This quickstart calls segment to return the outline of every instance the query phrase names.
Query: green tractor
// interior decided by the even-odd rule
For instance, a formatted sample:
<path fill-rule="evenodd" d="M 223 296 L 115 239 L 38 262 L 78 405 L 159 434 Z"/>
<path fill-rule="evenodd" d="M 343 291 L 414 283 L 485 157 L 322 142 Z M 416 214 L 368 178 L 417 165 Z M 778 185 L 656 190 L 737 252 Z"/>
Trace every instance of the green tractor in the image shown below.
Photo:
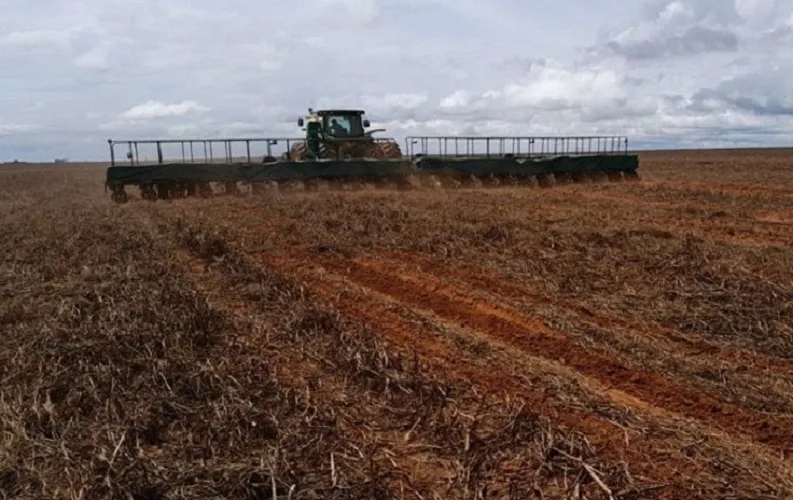
<path fill-rule="evenodd" d="M 298 161 L 325 159 L 352 159 L 373 158 L 402 159 L 402 153 L 398 144 L 393 138 L 374 138 L 372 134 L 386 129 L 364 130 L 370 126 L 369 120 L 363 118 L 364 110 L 312 110 L 310 107 L 308 117 L 298 119 L 298 125 L 306 131 L 306 140 L 294 143 L 287 154 L 287 160 Z"/>

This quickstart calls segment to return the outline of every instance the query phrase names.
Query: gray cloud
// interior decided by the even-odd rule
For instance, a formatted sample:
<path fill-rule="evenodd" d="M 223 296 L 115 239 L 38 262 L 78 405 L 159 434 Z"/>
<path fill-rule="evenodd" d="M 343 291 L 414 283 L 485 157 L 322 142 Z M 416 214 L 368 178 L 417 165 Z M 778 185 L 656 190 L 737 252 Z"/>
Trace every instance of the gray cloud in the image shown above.
<path fill-rule="evenodd" d="M 670 35 L 658 35 L 651 39 L 623 42 L 611 41 L 606 44 L 606 49 L 614 55 L 622 56 L 630 60 L 641 60 L 664 59 L 680 56 L 686 56 L 712 52 L 737 52 L 739 47 L 739 40 L 737 35 L 729 31 L 712 29 L 700 26 L 693 26 L 686 29 L 683 33 Z"/>
<path fill-rule="evenodd" d="M 678 23 L 700 23 L 705 22 L 720 26 L 725 26 L 741 24 L 745 21 L 740 12 L 738 7 L 745 3 L 754 4 L 758 2 L 753 2 L 722 0 L 653 0 L 644 2 L 642 12 L 645 20 L 661 22 Z M 751 10 L 757 10 L 758 5 L 750 5 Z"/>
<path fill-rule="evenodd" d="M 657 60 L 663 60 L 712 53 L 735 53 L 740 50 L 743 33 L 741 29 L 748 22 L 739 13 L 737 5 L 745 0 L 659 0 L 646 2 L 642 11 L 642 17 L 635 23 L 605 37 L 599 44 L 590 48 L 589 53 L 597 57 L 612 56 L 622 57 L 629 61 L 643 62 Z"/>
<path fill-rule="evenodd" d="M 309 107 L 363 107 L 374 122 L 399 139 L 410 134 L 628 134 L 635 143 L 679 145 L 694 140 L 736 144 L 761 140 L 776 144 L 791 137 L 789 75 L 793 73 L 793 2 L 781 0 L 684 0 L 646 1 L 626 9 L 623 0 L 560 0 L 540 8 L 520 0 L 494 0 L 485 4 L 472 0 L 321 0 L 309 4 L 279 0 L 229 0 L 224 6 L 208 0 L 82 0 L 78 2 L 6 0 L 0 27 L 0 95 L 0 160 L 23 156 L 107 158 L 105 138 L 298 135 L 295 119 Z"/>
<path fill-rule="evenodd" d="M 751 113 L 757 115 L 776 116 L 785 115 L 793 117 L 793 90 L 789 84 L 790 78 L 793 73 L 793 66 L 787 66 L 783 68 L 776 68 L 768 71 L 748 73 L 730 79 L 713 88 L 704 88 L 695 93 L 692 97 L 690 107 L 694 111 L 705 112 L 715 109 L 723 109 L 727 108 Z"/>

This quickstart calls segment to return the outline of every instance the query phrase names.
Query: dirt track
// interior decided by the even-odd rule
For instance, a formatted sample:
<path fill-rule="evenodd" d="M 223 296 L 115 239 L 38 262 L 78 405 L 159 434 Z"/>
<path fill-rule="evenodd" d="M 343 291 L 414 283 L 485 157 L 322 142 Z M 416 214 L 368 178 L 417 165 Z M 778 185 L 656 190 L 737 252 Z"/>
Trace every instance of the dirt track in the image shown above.
<path fill-rule="evenodd" d="M 194 492 L 253 497 L 277 488 L 280 496 L 310 497 L 473 498 L 476 491 L 488 498 L 768 498 L 793 496 L 793 198 L 793 151 L 657 153 L 642 155 L 642 182 L 531 189 L 508 188 L 405 192 L 376 191 L 299 193 L 270 196 L 113 205 L 91 184 L 102 172 L 73 170 L 51 191 L 30 184 L 44 173 L 2 173 L 24 197 L 3 197 L 6 293 L 30 298 L 4 306 L 2 318 L 19 336 L 2 344 L 3 379 L 23 399 L 4 408 L 4 435 L 20 428 L 34 429 L 4 448 L 0 464 L 0 488 L 42 492 L 42 483 L 58 483 L 51 471 L 71 463 L 43 441 L 54 439 L 76 456 L 101 447 L 111 454 L 121 432 L 152 427 L 147 415 L 171 414 L 143 448 L 116 447 L 117 465 L 72 467 L 71 483 L 92 484 L 108 474 L 105 491 L 128 492 L 137 483 L 124 474 L 143 459 L 149 482 L 175 496 L 179 483 Z M 142 336 L 138 347 L 161 353 L 154 372 L 169 381 L 176 366 L 212 387 L 211 398 L 192 396 L 186 404 L 217 430 L 180 424 L 180 409 L 160 409 L 170 390 L 156 385 L 140 396 L 128 393 L 130 374 L 97 400 L 109 406 L 122 394 L 136 417 L 116 413 L 109 419 L 66 404 L 81 399 L 60 394 L 51 413 L 81 418 L 86 427 L 116 438 L 107 443 L 69 435 L 67 417 L 31 427 L 24 399 L 66 376 L 78 381 L 99 376 L 86 363 L 51 369 L 37 351 L 37 331 L 68 332 L 80 323 L 66 314 L 110 278 L 124 284 L 79 314 L 94 328 L 83 335 L 112 351 L 97 318 L 114 317 L 114 326 Z M 138 324 L 137 304 L 185 303 L 159 276 L 178 281 L 204 315 L 220 318 L 208 347 L 161 345 L 157 331 L 202 332 L 205 326 L 187 326 L 154 307 L 151 319 Z M 187 441 L 213 450 L 204 475 L 179 451 Z M 31 448 L 51 450 L 38 469 L 24 458 Z M 44 276 L 64 298 L 58 305 L 33 276 Z M 266 429 L 257 431 L 239 417 L 253 411 Z M 195 350 L 195 369 L 173 357 Z M 38 257 L 48 254 L 64 260 L 53 269 Z M 83 256 L 89 271 L 71 272 Z M 140 258 L 158 259 L 149 273 Z M 55 315 L 36 316 L 32 303 Z M 123 366 L 125 357 L 116 355 L 112 366 Z M 161 326 L 144 335 L 149 321 Z M 267 461 L 254 450 L 270 449 Z M 24 371 L 39 365 L 39 376 Z"/>

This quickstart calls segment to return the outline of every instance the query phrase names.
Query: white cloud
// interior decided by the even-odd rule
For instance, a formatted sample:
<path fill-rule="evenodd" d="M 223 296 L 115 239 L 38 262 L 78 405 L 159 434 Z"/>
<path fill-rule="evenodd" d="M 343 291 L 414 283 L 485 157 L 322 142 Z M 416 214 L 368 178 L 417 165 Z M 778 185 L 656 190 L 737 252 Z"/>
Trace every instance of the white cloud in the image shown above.
<path fill-rule="evenodd" d="M 82 53 L 74 59 L 74 63 L 77 68 L 90 70 L 92 69 L 96 70 L 107 69 L 110 63 L 113 45 L 107 42 L 103 42 Z"/>
<path fill-rule="evenodd" d="M 209 111 L 209 108 L 200 105 L 194 101 L 183 101 L 179 103 L 171 104 L 166 104 L 156 101 L 148 101 L 148 102 L 138 105 L 122 113 L 120 117 L 135 120 L 145 120 L 157 118 L 183 116 L 190 113 Z"/>
<path fill-rule="evenodd" d="M 668 0 L 664 2 L 654 2 L 654 6 L 640 22 L 626 28 L 612 36 L 602 48 L 602 52 L 621 56 L 631 60 L 653 60 L 692 56 L 705 53 L 724 53 L 737 52 L 739 48 L 740 38 L 735 30 L 737 25 L 742 19 L 733 3 L 722 0 Z"/>
<path fill-rule="evenodd" d="M 8 123 L 0 121 L 0 137 L 15 134 L 34 131 L 39 127 L 33 125 L 13 123 Z"/>
<path fill-rule="evenodd" d="M 529 80 L 525 83 L 512 83 L 505 86 L 501 92 L 501 96 L 505 100 L 507 105 L 521 107 L 532 107 L 544 109 L 552 109 L 580 107 L 589 102 L 618 99 L 625 95 L 622 83 L 622 77 L 612 70 L 580 70 L 544 67 L 530 74 Z"/>
<path fill-rule="evenodd" d="M 380 96 L 363 96 L 362 101 L 363 105 L 370 109 L 390 111 L 401 110 L 414 110 L 426 103 L 428 99 L 426 94 L 418 93 L 390 93 Z"/>
<path fill-rule="evenodd" d="M 371 25 L 378 19 L 379 13 L 379 2 L 376 0 L 318 0 L 314 4 L 320 8 L 318 13 L 320 17 L 335 22 L 342 24 L 365 25 Z"/>
<path fill-rule="evenodd" d="M 465 108 L 470 104 L 472 97 L 470 91 L 464 90 L 458 90 L 452 94 L 443 98 L 440 103 L 440 107 L 446 109 Z"/>
<path fill-rule="evenodd" d="M 298 135 L 295 119 L 310 107 L 361 107 L 372 120 L 398 138 L 413 134 L 629 134 L 635 143 L 686 144 L 715 137 L 726 144 L 778 143 L 793 133 L 789 83 L 793 68 L 793 3 L 789 0 L 644 0 L 627 4 L 621 0 L 557 0 L 551 4 L 521 0 L 320 0 L 316 2 L 234 0 L 226 6 L 207 0 L 83 0 L 76 2 L 5 0 L 0 30 L 0 93 L 5 99 L 0 156 L 80 157 L 105 158 L 107 135 L 127 137 L 241 135 Z"/>
<path fill-rule="evenodd" d="M 4 46 L 8 49 L 16 47 L 21 48 L 44 46 L 55 46 L 64 47 L 69 45 L 74 39 L 77 33 L 73 29 L 51 30 L 41 29 L 43 30 L 33 30 L 12 32 L 0 38 L 0 46 Z"/>
<path fill-rule="evenodd" d="M 736 11 L 740 14 L 742 18 L 747 19 L 764 16 L 774 8 L 774 0 L 736 0 L 735 5 Z"/>

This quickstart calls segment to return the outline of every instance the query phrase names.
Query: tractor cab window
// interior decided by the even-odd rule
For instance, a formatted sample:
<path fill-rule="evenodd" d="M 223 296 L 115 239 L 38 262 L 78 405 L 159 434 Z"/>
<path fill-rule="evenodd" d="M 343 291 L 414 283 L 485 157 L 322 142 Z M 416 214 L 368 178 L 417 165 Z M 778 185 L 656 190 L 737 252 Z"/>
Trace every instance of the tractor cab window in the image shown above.
<path fill-rule="evenodd" d="M 341 115 L 332 115 L 326 117 L 326 132 L 335 137 L 357 136 L 362 134 L 363 132 L 360 120 L 358 117 L 353 117 Z"/>

